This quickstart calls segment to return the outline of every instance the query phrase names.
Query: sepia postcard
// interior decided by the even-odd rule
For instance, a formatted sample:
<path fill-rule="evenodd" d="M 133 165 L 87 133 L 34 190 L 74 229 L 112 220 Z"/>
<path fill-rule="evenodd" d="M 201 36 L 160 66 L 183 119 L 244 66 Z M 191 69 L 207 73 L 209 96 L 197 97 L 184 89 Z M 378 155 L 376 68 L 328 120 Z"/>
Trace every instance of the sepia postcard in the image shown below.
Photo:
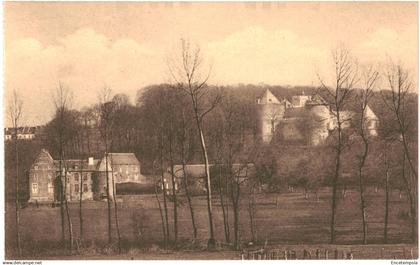
<path fill-rule="evenodd" d="M 417 264 L 418 256 L 418 2 L 40 2 L 7 2 L 3 3 L 3 159 L 1 209 L 4 213 L 1 246 L 3 264 L 30 264 L 55 263 L 65 260 L 106 260 L 115 263 L 119 260 L 274 260 L 291 263 L 307 260 L 334 260 L 338 262 L 367 259 L 385 264 Z"/>

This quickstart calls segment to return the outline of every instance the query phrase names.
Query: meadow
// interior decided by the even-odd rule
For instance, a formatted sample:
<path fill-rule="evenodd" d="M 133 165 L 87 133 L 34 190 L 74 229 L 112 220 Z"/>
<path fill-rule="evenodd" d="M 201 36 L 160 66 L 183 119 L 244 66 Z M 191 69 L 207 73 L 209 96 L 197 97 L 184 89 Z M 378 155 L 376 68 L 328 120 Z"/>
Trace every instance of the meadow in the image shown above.
<path fill-rule="evenodd" d="M 319 201 L 312 193 L 307 200 L 301 191 L 281 193 L 278 197 L 278 202 L 276 206 L 276 195 L 261 193 L 257 195 L 257 209 L 256 216 L 258 244 L 265 244 L 270 246 L 287 245 L 318 245 L 329 244 L 330 198 L 330 192 L 327 188 L 319 191 Z M 131 245 L 146 246 L 159 245 L 163 240 L 160 215 L 155 196 L 151 194 L 143 195 L 120 195 L 118 205 L 121 236 L 124 242 L 131 242 Z M 50 247 L 54 248 L 61 239 L 61 229 L 60 208 L 45 204 L 38 207 L 31 205 L 21 210 L 21 230 L 23 246 L 27 253 L 36 253 L 44 251 Z M 346 197 L 339 200 L 337 218 L 337 245 L 353 245 L 360 244 L 362 235 L 359 205 L 359 194 L 356 190 L 352 189 L 347 192 Z M 100 243 L 107 242 L 107 210 L 105 201 L 85 201 L 83 205 L 83 241 Z M 388 244 L 410 244 L 410 224 L 407 216 L 408 206 L 404 194 L 401 198 L 395 190 L 391 195 L 388 231 Z M 380 189 L 377 193 L 371 190 L 367 193 L 368 244 L 382 244 L 384 220 L 384 192 Z M 198 239 L 204 242 L 208 237 L 207 227 L 208 223 L 205 196 L 198 196 L 193 198 L 193 202 L 198 230 Z M 192 238 L 191 220 L 186 198 L 181 196 L 181 204 L 178 210 L 179 242 L 187 241 Z M 245 246 L 251 239 L 249 218 L 247 208 L 248 201 L 245 197 L 241 202 L 240 221 L 240 233 L 241 241 Z M 6 208 L 6 251 L 15 245 L 15 226 L 13 204 L 8 204 Z M 218 195 L 214 193 L 214 218 L 216 238 L 219 242 L 224 242 L 223 219 Z M 79 203 L 70 203 L 70 210 L 75 238 L 79 238 Z M 173 238 L 172 203 L 169 203 L 169 217 L 171 234 Z M 230 208 L 229 215 L 229 221 L 233 224 L 233 213 Z M 113 237 L 116 238 L 115 224 L 113 218 Z M 233 240 L 233 225 L 231 225 L 231 240 Z"/>

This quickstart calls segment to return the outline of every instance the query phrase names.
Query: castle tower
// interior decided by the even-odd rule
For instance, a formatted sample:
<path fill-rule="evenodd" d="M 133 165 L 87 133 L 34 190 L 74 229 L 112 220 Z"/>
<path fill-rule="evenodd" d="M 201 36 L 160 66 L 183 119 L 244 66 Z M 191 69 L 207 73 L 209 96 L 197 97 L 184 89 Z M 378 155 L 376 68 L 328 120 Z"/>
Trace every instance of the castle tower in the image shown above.
<path fill-rule="evenodd" d="M 263 95 L 263 96 L 257 99 L 258 109 L 259 126 L 258 130 L 261 138 L 264 143 L 269 143 L 274 135 L 275 129 L 278 124 L 283 117 L 286 105 L 285 101 L 281 102 L 277 97 L 276 98 L 268 88 Z"/>
<path fill-rule="evenodd" d="M 309 100 L 305 102 L 305 107 L 308 112 L 308 137 L 307 142 L 308 140 L 308 145 L 315 146 L 323 143 L 329 134 L 329 130 L 333 129 L 331 113 L 328 107 L 326 102 L 323 98 L 318 95 L 315 95 Z"/>

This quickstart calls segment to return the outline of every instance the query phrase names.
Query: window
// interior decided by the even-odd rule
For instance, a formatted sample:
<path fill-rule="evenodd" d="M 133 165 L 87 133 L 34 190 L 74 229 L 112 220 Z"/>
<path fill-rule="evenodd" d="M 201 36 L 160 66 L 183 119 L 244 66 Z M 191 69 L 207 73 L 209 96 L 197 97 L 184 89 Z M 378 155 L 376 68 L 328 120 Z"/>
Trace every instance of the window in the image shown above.
<path fill-rule="evenodd" d="M 76 184 L 74 186 L 75 193 L 79 193 L 79 186 L 80 185 Z"/>
<path fill-rule="evenodd" d="M 32 183 L 32 193 L 34 194 L 38 194 L 38 184 L 36 183 Z"/>
<path fill-rule="evenodd" d="M 38 175 L 37 174 L 33 174 L 33 178 L 34 182 L 38 182 Z"/>
<path fill-rule="evenodd" d="M 54 190 L 53 184 L 49 182 L 48 185 L 48 192 L 49 194 L 53 194 Z"/>
<path fill-rule="evenodd" d="M 79 180 L 79 173 L 75 173 L 74 175 L 74 179 L 77 183 Z"/>
<path fill-rule="evenodd" d="M 83 184 L 83 190 L 84 192 L 88 192 L 88 185 L 87 184 Z"/>
<path fill-rule="evenodd" d="M 88 179 L 88 174 L 84 174 L 86 175 L 83 175 L 83 181 L 87 181 Z"/>

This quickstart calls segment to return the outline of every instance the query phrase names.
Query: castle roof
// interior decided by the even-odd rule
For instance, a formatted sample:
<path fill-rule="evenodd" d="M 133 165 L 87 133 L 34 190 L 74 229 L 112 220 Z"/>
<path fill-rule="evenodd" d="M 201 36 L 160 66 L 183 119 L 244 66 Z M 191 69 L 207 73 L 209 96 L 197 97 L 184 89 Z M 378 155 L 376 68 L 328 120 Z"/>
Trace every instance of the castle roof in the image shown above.
<path fill-rule="evenodd" d="M 259 98 L 259 104 L 281 104 L 278 98 L 268 89 L 266 89 L 266 90 L 263 95 L 263 96 Z"/>

